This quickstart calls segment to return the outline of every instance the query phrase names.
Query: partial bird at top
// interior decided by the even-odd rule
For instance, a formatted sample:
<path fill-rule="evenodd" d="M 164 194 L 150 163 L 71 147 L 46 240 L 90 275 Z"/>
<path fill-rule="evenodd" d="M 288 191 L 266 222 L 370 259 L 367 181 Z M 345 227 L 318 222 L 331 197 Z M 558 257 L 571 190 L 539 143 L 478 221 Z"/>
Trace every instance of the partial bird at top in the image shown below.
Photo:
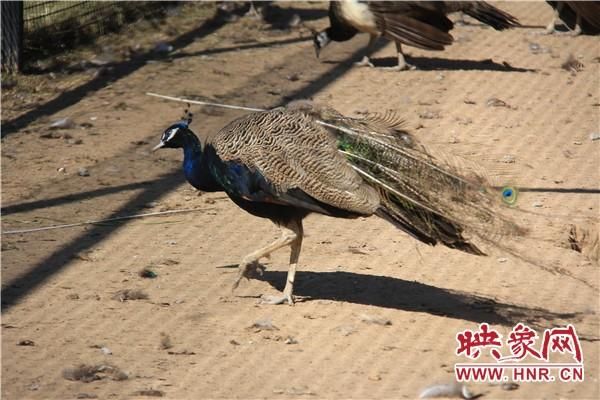
<path fill-rule="evenodd" d="M 556 24 L 562 22 L 571 31 L 567 32 L 574 37 L 582 33 L 594 35 L 600 34 L 600 1 L 546 1 L 550 6 L 554 8 L 554 14 L 552 20 L 545 30 L 548 35 L 556 32 Z"/>
<path fill-rule="evenodd" d="M 398 65 L 392 69 L 397 70 L 414 69 L 414 67 L 406 62 L 402 49 L 402 44 L 429 50 L 442 50 L 453 42 L 453 37 L 448 33 L 453 27 L 453 23 L 446 15 L 453 12 L 462 12 L 498 30 L 502 30 L 521 25 L 515 17 L 483 1 L 368 1 L 351 0 L 347 1 L 331 1 L 329 11 L 330 27 L 318 33 L 315 32 L 314 42 L 317 58 L 323 48 L 333 41 L 347 41 L 359 33 L 367 33 L 371 36 L 363 60 L 357 64 L 363 66 L 373 66 L 368 57 L 377 38 L 382 36 L 395 42 L 398 56 Z"/>
<path fill-rule="evenodd" d="M 240 264 L 236 288 L 241 279 L 261 270 L 259 259 L 282 247 L 291 246 L 291 254 L 286 284 L 282 296 L 267 298 L 268 303 L 293 303 L 293 285 L 303 237 L 303 219 L 312 212 L 338 218 L 352 218 L 375 215 L 391 223 L 400 230 L 420 241 L 432 245 L 440 244 L 475 255 L 485 254 L 471 239 L 496 240 L 497 236 L 523 233 L 517 226 L 499 214 L 490 190 L 475 176 L 468 176 L 461 169 L 436 160 L 417 143 L 413 137 L 401 128 L 401 120 L 393 113 L 367 115 L 361 119 L 346 117 L 331 108 L 306 101 L 300 101 L 268 111 L 251 113 L 233 121 L 202 143 L 189 127 L 191 118 L 173 125 L 166 130 L 156 148 L 182 148 L 184 153 L 183 170 L 188 182 L 201 191 L 224 191 L 237 206 L 256 216 L 269 219 L 281 227 L 282 236 L 269 245 L 247 255 Z"/>

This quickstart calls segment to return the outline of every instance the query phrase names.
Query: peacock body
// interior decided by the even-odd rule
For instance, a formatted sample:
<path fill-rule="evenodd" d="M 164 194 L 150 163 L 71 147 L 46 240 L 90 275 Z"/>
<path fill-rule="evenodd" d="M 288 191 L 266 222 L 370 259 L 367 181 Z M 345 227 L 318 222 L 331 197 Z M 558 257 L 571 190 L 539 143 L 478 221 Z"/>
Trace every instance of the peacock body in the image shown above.
<path fill-rule="evenodd" d="M 368 33 L 370 37 L 365 56 L 359 65 L 366 66 L 373 66 L 369 60 L 369 55 L 378 36 L 382 36 L 395 42 L 398 56 L 398 66 L 393 68 L 401 70 L 413 67 L 405 61 L 402 49 L 402 44 L 429 50 L 442 50 L 454 41 L 450 32 L 455 24 L 446 15 L 455 12 L 462 12 L 497 30 L 504 30 L 520 25 L 515 17 L 483 1 L 367 1 L 350 0 L 346 1 L 331 1 L 329 9 L 330 27 L 320 32 L 314 32 L 314 44 L 317 57 L 322 49 L 332 41 L 347 41 L 359 33 Z"/>
<path fill-rule="evenodd" d="M 283 296 L 271 300 L 275 303 L 293 302 L 292 294 L 295 270 L 303 234 L 302 219 L 312 212 L 340 218 L 377 215 L 420 241 L 433 245 L 440 243 L 476 255 L 484 254 L 464 233 L 489 239 L 489 233 L 506 234 L 518 232 L 518 227 L 498 214 L 492 194 L 480 179 L 462 175 L 459 169 L 435 159 L 408 133 L 401 128 L 401 120 L 394 114 L 379 115 L 375 114 L 360 118 L 346 117 L 331 108 L 304 101 L 267 111 L 248 114 L 233 121 L 202 144 L 184 121 L 167 128 L 157 147 L 184 148 L 183 170 L 187 180 L 201 191 L 224 191 L 236 205 L 254 215 L 272 220 L 282 228 L 282 237 L 273 243 L 245 257 L 240 266 L 240 274 L 235 286 L 255 268 L 258 259 L 283 246 L 290 245 L 292 249 L 288 278 Z"/>

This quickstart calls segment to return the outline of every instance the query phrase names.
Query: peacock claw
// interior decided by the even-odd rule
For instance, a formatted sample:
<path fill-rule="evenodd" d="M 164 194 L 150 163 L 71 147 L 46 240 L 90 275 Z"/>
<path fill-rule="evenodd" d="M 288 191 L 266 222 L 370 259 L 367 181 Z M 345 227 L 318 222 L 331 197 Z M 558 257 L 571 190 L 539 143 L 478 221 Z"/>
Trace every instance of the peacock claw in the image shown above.
<path fill-rule="evenodd" d="M 235 290 L 239 285 L 242 279 L 245 278 L 249 280 L 258 276 L 262 276 L 266 268 L 261 264 L 257 261 L 250 262 L 242 262 L 238 267 L 238 276 L 233 285 L 232 290 Z"/>
<path fill-rule="evenodd" d="M 372 64 L 369 58 L 365 56 L 361 61 L 357 62 L 354 63 L 355 66 L 360 67 L 367 67 L 374 68 L 374 64 Z"/>
<path fill-rule="evenodd" d="M 392 67 L 383 67 L 380 69 L 387 71 L 395 72 L 400 71 L 416 70 L 418 68 L 417 67 L 413 65 L 408 63 L 404 63 L 403 65 L 399 65 Z"/>
<path fill-rule="evenodd" d="M 277 305 L 280 304 L 288 303 L 288 305 L 293 306 L 294 304 L 294 296 L 290 294 L 283 294 L 279 296 L 267 295 L 263 295 L 261 298 L 261 304 Z"/>

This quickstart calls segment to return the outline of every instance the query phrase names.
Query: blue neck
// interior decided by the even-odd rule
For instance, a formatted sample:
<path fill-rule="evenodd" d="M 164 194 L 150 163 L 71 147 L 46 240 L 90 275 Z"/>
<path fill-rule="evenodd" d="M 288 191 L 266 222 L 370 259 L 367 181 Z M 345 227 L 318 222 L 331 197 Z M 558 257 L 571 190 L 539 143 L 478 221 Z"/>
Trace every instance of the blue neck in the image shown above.
<path fill-rule="evenodd" d="M 209 170 L 207 157 L 204 156 L 201 145 L 197 137 L 189 135 L 191 136 L 185 142 L 183 149 L 184 153 L 183 168 L 186 179 L 190 184 L 199 190 L 209 192 L 222 190 L 216 183 L 212 177 Z"/>

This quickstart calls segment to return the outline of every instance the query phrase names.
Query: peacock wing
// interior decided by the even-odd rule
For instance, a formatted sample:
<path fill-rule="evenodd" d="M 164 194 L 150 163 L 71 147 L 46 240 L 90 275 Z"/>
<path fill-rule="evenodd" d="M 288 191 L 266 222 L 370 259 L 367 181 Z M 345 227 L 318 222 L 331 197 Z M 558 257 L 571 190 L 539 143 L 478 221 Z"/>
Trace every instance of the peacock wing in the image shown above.
<path fill-rule="evenodd" d="M 420 1 L 404 1 L 400 2 L 392 1 L 368 1 L 369 9 L 374 15 L 379 28 L 388 39 L 400 42 L 415 47 L 436 50 L 443 50 L 445 46 L 452 43 L 453 38 L 448 32 L 453 28 L 453 23 L 445 15 L 442 2 Z"/>
<path fill-rule="evenodd" d="M 220 159 L 225 163 L 233 163 L 250 172 L 239 178 L 229 180 L 230 190 L 236 190 L 243 186 L 245 199 L 253 201 L 268 202 L 292 205 L 327 214 L 334 214 L 332 207 L 337 209 L 359 214 L 369 215 L 375 212 L 379 204 L 379 195 L 354 170 L 343 155 L 338 152 L 335 138 L 327 129 L 317 123 L 315 117 L 298 109 L 279 108 L 270 111 L 250 114 L 231 122 L 208 141 Z M 220 171 L 220 174 L 232 174 L 232 172 Z M 253 185 L 248 184 L 253 179 Z"/>
<path fill-rule="evenodd" d="M 568 1 L 567 3 L 569 7 L 582 17 L 584 21 L 587 21 L 591 26 L 591 33 L 598 33 L 600 30 L 600 2 L 594 1 L 585 2 L 577 1 Z"/>

